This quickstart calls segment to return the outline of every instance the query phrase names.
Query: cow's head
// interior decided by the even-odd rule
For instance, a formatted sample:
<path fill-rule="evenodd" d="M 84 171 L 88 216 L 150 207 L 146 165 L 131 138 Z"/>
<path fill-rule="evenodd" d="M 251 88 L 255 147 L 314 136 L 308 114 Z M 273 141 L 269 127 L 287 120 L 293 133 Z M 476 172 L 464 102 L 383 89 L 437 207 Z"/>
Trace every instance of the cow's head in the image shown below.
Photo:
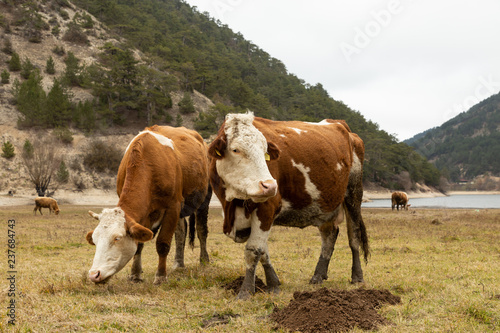
<path fill-rule="evenodd" d="M 100 221 L 98 226 L 87 234 L 86 238 L 89 243 L 96 246 L 96 251 L 92 267 L 89 271 L 89 277 L 92 282 L 99 283 L 105 282 L 113 275 L 121 270 L 135 254 L 138 242 L 145 242 L 153 238 L 153 232 L 134 221 L 125 214 L 119 207 L 112 209 L 104 209 L 100 215 L 89 210 L 89 215 Z"/>
<path fill-rule="evenodd" d="M 216 165 L 217 173 L 224 183 L 226 200 L 230 201 L 236 198 L 244 200 L 250 199 L 256 202 L 263 202 L 277 194 L 277 182 L 270 173 L 267 161 L 278 159 L 280 151 L 274 143 L 268 142 L 262 133 L 253 124 L 254 117 L 252 112 L 244 114 L 228 114 L 216 138 L 209 148 L 209 154 L 216 159 Z"/>

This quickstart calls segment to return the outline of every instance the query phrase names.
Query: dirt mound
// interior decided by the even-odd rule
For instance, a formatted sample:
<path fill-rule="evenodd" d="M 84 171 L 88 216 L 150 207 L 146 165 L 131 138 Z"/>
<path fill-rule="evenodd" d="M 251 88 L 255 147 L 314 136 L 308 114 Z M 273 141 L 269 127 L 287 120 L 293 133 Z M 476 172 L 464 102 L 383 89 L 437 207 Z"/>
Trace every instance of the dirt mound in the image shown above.
<path fill-rule="evenodd" d="M 376 310 L 380 306 L 387 303 L 393 305 L 401 302 L 401 298 L 392 294 L 387 290 L 370 290 L 364 289 L 348 290 L 337 290 L 322 288 L 313 292 L 295 292 L 289 305 L 281 309 L 275 309 L 269 318 L 274 321 L 281 327 L 286 328 L 292 331 L 311 332 L 344 332 L 356 327 L 366 330 L 372 330 L 377 328 L 377 326 L 391 324 L 388 320 L 379 315 Z"/>
<path fill-rule="evenodd" d="M 244 276 L 241 276 L 231 282 L 227 283 L 221 287 L 227 290 L 231 290 L 236 294 L 238 294 L 241 288 L 244 278 Z M 264 292 L 267 290 L 267 286 L 265 284 L 260 278 L 256 276 L 255 281 L 255 293 Z"/>

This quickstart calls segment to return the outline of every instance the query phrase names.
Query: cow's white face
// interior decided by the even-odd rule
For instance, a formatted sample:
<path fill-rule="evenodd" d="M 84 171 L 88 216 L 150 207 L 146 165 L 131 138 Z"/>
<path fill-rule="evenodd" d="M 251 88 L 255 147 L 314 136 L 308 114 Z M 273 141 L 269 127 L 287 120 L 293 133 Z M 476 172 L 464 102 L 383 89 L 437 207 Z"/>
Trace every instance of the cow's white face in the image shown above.
<path fill-rule="evenodd" d="M 87 234 L 87 241 L 96 246 L 96 252 L 94 258 L 92 267 L 89 271 L 89 277 L 92 282 L 98 283 L 105 282 L 113 275 L 121 270 L 130 260 L 134 255 L 137 249 L 138 241 L 146 241 L 152 238 L 153 234 L 150 230 L 141 226 L 134 222 L 126 222 L 124 211 L 119 208 L 112 209 L 104 209 L 100 215 L 89 211 L 90 215 L 100 222 L 93 232 L 92 231 Z"/>
<path fill-rule="evenodd" d="M 250 199 L 256 202 L 263 202 L 277 194 L 277 182 L 273 177 L 270 172 L 266 161 L 271 158 L 268 152 L 268 143 L 262 133 L 252 124 L 254 117 L 250 112 L 246 114 L 227 114 L 224 129 L 226 139 L 225 146 L 223 152 L 215 151 L 216 164 L 217 172 L 220 177 L 224 181 L 226 200 L 230 201 L 236 198 L 244 200 Z M 274 145 L 275 151 L 280 151 Z"/>

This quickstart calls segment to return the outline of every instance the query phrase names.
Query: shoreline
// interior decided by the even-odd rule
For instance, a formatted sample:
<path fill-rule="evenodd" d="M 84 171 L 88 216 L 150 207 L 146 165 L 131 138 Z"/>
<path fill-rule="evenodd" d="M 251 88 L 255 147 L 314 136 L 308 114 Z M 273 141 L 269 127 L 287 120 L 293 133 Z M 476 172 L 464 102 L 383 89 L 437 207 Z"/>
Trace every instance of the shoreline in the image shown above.
<path fill-rule="evenodd" d="M 75 192 L 71 190 L 58 190 L 53 197 L 58 201 L 59 205 L 75 205 L 90 206 L 103 207 L 116 206 L 118 203 L 118 197 L 115 191 L 106 191 L 95 189 L 92 189 L 81 192 Z M 34 190 L 22 190 L 10 197 L 7 193 L 0 193 L 0 207 L 13 206 L 20 206 L 24 205 L 29 206 L 34 205 L 34 200 L 37 196 Z M 500 191 L 450 191 L 445 194 L 435 191 L 427 191 L 425 192 L 408 192 L 409 198 L 426 198 L 443 197 L 453 195 L 500 195 Z M 392 191 L 364 191 L 363 202 L 369 202 L 373 200 L 384 199 L 391 199 Z M 220 208 L 221 204 L 213 194 L 210 206 L 212 208 Z"/>

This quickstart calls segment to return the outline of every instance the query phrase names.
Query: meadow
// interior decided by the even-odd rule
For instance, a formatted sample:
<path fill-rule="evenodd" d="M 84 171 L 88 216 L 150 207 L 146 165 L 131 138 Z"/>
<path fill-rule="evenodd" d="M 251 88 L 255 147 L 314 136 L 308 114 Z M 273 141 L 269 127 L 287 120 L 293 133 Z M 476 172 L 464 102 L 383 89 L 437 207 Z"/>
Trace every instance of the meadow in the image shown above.
<path fill-rule="evenodd" d="M 194 250 L 186 249 L 186 268 L 169 272 L 168 282 L 160 286 L 152 285 L 158 257 L 153 243 L 146 244 L 143 254 L 144 283 L 135 284 L 128 281 L 129 264 L 105 285 L 95 285 L 86 278 L 94 256 L 94 248 L 85 241 L 85 234 L 96 226 L 96 221 L 87 215 L 89 208 L 99 213 L 101 208 L 64 205 L 59 216 L 50 216 L 45 208 L 43 216 L 33 216 L 32 206 L 14 206 L 1 208 L 3 256 L 0 260 L 2 273 L 0 301 L 1 307 L 0 332 L 208 332 L 286 332 L 267 319 L 274 307 L 286 307 L 295 291 L 316 290 L 319 286 L 308 285 L 320 252 L 320 236 L 316 228 L 299 229 L 275 227 L 270 235 L 269 246 L 273 264 L 282 283 L 280 295 L 258 293 L 248 301 L 237 301 L 233 293 L 221 287 L 244 274 L 243 245 L 234 243 L 223 234 L 220 209 L 210 209 L 208 249 L 212 263 L 200 266 L 198 241 Z M 363 265 L 365 279 L 364 288 L 386 289 L 403 299 L 400 305 L 380 307 L 379 312 L 394 324 L 379 328 L 379 332 L 500 332 L 500 210 L 433 210 L 422 209 L 405 212 L 394 212 L 389 209 L 365 209 L 363 213 L 370 240 L 371 256 L 367 265 Z M 360 286 L 350 284 L 351 255 L 343 223 L 324 287 L 349 290 Z M 16 325 L 8 325 L 7 308 L 12 297 L 8 296 L 8 220 L 15 219 L 15 279 Z M 218 325 L 209 320 L 218 317 L 227 319 Z M 260 265 L 256 275 L 264 280 L 263 270 Z M 172 267 L 174 254 L 171 250 L 168 262 Z M 352 332 L 364 332 L 356 328 Z"/>

